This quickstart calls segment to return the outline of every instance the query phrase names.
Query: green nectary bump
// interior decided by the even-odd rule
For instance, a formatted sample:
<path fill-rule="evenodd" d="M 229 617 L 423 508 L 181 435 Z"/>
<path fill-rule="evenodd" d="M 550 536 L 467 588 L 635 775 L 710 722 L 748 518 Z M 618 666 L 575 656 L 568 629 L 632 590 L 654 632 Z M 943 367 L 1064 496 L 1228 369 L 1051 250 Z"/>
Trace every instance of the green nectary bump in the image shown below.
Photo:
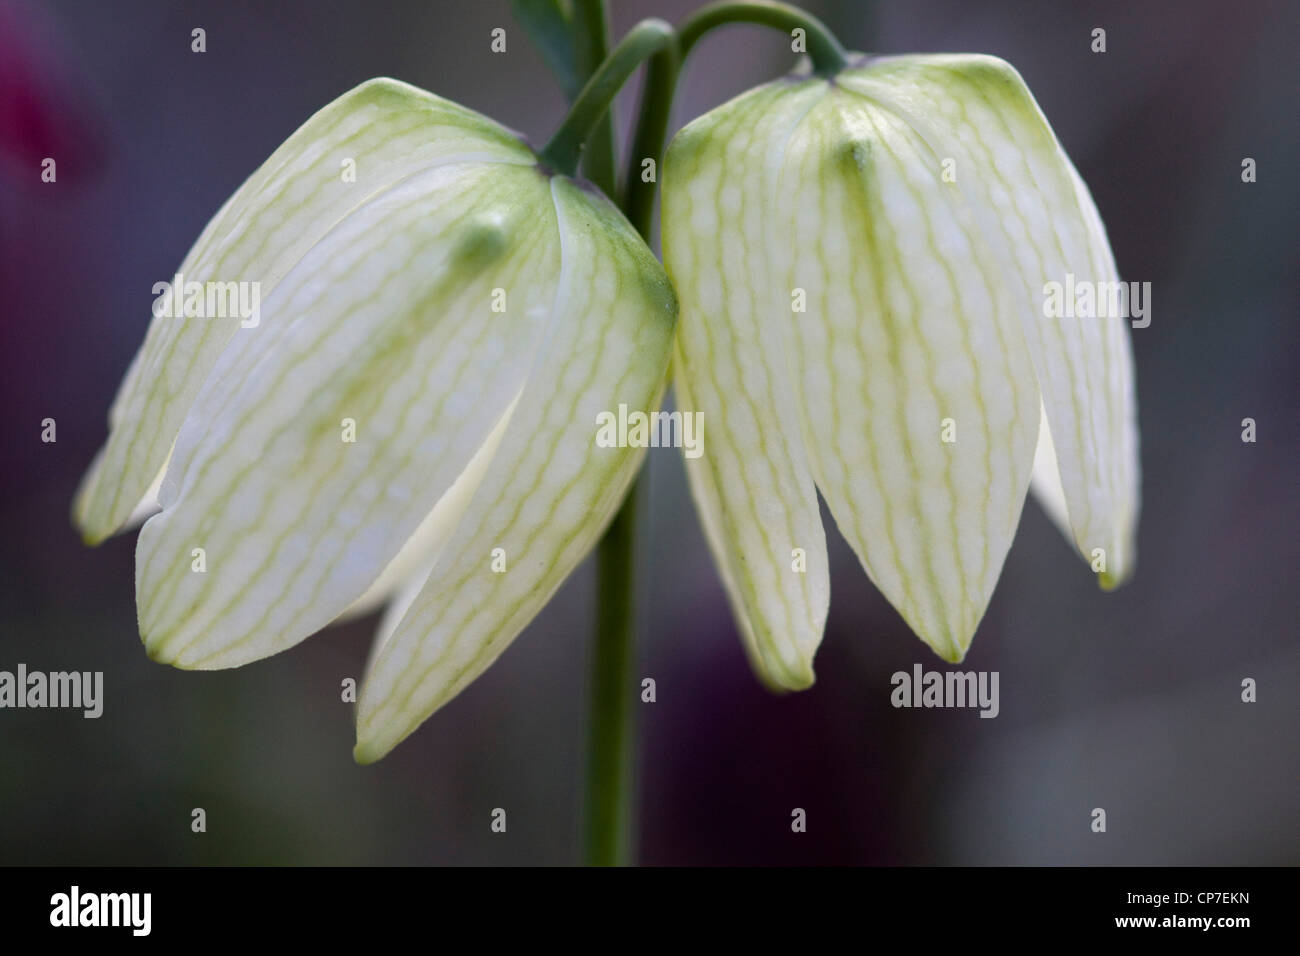
<path fill-rule="evenodd" d="M 861 172 L 871 168 L 874 145 L 870 139 L 862 136 L 851 136 L 844 139 L 837 147 L 837 158 L 845 165 L 851 165 Z"/>
<path fill-rule="evenodd" d="M 501 209 L 481 213 L 473 217 L 456 236 L 452 257 L 457 267 L 475 270 L 484 268 L 502 258 L 510 250 L 512 226 L 518 225 L 510 220 L 519 218 L 516 211 Z"/>

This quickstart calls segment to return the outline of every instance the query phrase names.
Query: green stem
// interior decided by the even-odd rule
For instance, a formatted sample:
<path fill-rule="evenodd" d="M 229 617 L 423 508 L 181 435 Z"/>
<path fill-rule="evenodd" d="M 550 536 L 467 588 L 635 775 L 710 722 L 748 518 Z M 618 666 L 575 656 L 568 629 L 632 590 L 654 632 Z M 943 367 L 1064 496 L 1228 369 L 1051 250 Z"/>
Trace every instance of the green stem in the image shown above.
<path fill-rule="evenodd" d="M 678 45 L 674 44 L 656 53 L 649 61 L 636 125 L 627 159 L 628 164 L 624 179 L 620 205 L 630 222 L 649 244 L 655 192 L 672 108 L 674 91 L 680 65 Z M 643 164 L 645 159 L 653 159 L 655 175 L 649 182 L 643 181 Z"/>
<path fill-rule="evenodd" d="M 815 73 L 822 76 L 833 76 L 848 65 L 848 55 L 828 28 L 817 18 L 798 8 L 782 3 L 765 0 L 750 0 L 746 2 L 733 2 L 722 0 L 704 6 L 689 16 L 678 28 L 681 57 L 684 60 L 694 45 L 704 34 L 721 25 L 740 22 L 766 26 L 788 33 L 797 28 L 804 29 L 806 36 L 808 53 Z"/>
<path fill-rule="evenodd" d="M 585 86 L 554 136 L 539 152 L 541 159 L 556 172 L 571 177 L 575 175 L 583 145 L 606 114 L 613 99 L 631 74 L 645 59 L 675 40 L 676 35 L 672 27 L 663 20 L 647 19 L 634 26 L 615 48 Z"/>
<path fill-rule="evenodd" d="M 636 682 L 634 672 L 636 638 L 635 603 L 636 537 L 644 483 L 637 478 L 599 544 L 597 556 L 597 623 L 592 662 L 588 751 L 585 835 L 587 864 L 601 866 L 626 865 L 633 860 L 635 842 L 632 824 L 635 755 L 634 708 Z M 670 42 L 651 58 L 638 127 L 645 126 L 644 111 L 661 110 L 665 117 L 671 105 L 671 85 L 665 93 L 655 66 L 663 56 L 676 63 L 675 44 Z M 655 185 L 646 190 L 630 191 L 626 182 L 619 206 L 648 244 Z"/>
<path fill-rule="evenodd" d="M 587 864 L 597 866 L 626 865 L 634 854 L 633 813 L 634 720 L 636 623 L 635 619 L 636 537 L 642 484 L 636 480 L 599 544 L 597 555 L 597 593 L 596 628 L 592 654 L 585 795 L 584 839 Z M 608 120 L 610 101 L 638 64 L 657 50 L 666 50 L 675 59 L 672 28 L 661 21 L 644 21 L 629 33 L 583 89 L 562 126 L 541 153 L 543 160 L 562 173 L 579 156 L 585 130 L 597 129 L 601 116 Z M 650 215 L 630 210 L 625 197 L 621 207 L 639 233 L 649 242 Z M 613 198 L 613 167 L 606 182 L 592 181 Z M 584 160 L 584 170 L 591 179 L 590 154 Z"/>
<path fill-rule="evenodd" d="M 815 73 L 830 76 L 844 68 L 848 59 L 843 49 L 819 20 L 785 4 L 761 2 L 725 2 L 706 5 L 685 21 L 679 35 L 663 21 L 645 20 L 628 33 L 586 84 L 557 132 L 539 154 L 557 172 L 572 176 L 585 141 L 607 116 L 614 96 L 637 66 L 650 56 L 641 103 L 619 205 L 635 229 L 649 243 L 655 191 L 681 63 L 702 36 L 715 27 L 734 22 L 750 22 L 786 30 L 804 28 Z M 605 866 L 629 863 L 633 855 L 632 806 L 634 751 L 636 537 L 643 483 L 637 479 L 600 542 L 597 555 L 597 600 L 596 631 L 592 658 L 584 836 L 587 864 Z M 642 181 L 642 163 L 653 158 L 657 175 L 649 182 Z M 609 195 L 607 184 L 596 182 Z"/>
<path fill-rule="evenodd" d="M 608 18 L 605 0 L 575 0 L 573 21 L 574 25 L 577 66 L 584 85 L 608 57 Z M 609 108 L 598 122 L 587 142 L 582 155 L 581 167 L 583 176 L 612 198 L 615 194 L 616 165 L 613 110 Z"/>
<path fill-rule="evenodd" d="M 849 56 L 830 31 L 819 19 L 797 8 L 779 2 L 722 0 L 702 7 L 686 18 L 677 28 L 678 43 L 656 53 L 648 64 L 644 90 L 624 178 L 622 204 L 629 219 L 647 239 L 657 183 L 642 181 L 642 164 L 646 158 L 654 160 L 656 172 L 661 164 L 675 91 L 682 65 L 700 39 L 714 28 L 733 23 L 751 23 L 787 32 L 795 28 L 804 28 L 814 74 L 831 77 L 847 66 Z"/>
<path fill-rule="evenodd" d="M 635 693 L 635 548 L 641 484 L 637 479 L 602 539 L 597 552 L 597 616 L 591 675 L 585 826 L 586 862 L 592 866 L 615 866 L 630 863 L 633 851 L 632 814 L 633 798 L 633 705 Z"/>

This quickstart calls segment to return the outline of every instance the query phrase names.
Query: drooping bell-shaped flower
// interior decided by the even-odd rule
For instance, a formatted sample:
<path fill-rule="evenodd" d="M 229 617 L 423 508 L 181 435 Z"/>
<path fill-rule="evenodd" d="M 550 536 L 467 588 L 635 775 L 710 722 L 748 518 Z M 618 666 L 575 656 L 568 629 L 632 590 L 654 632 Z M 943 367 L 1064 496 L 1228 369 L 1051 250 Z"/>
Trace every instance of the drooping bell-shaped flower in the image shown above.
<path fill-rule="evenodd" d="M 1050 316 L 1044 299 L 1050 284 L 1117 283 L 1116 267 L 1095 205 L 1021 78 L 1008 64 L 989 56 L 935 55 L 856 60 L 833 77 L 790 77 L 750 91 L 690 124 L 677 135 L 664 162 L 662 232 L 666 267 L 682 303 L 673 373 L 680 406 L 702 413 L 711 430 L 704 456 L 686 462 L 690 484 L 750 657 L 766 682 L 789 690 L 807 686 L 826 617 L 829 587 L 818 491 L 870 577 L 916 633 L 948 662 L 962 660 L 997 582 L 1030 482 L 1106 588 L 1132 573 L 1139 494 L 1134 382 L 1127 319 L 1121 314 Z"/>
<path fill-rule="evenodd" d="M 151 326 L 110 413 L 111 434 L 78 494 L 74 517 L 89 541 L 99 541 L 151 510 L 137 544 L 137 602 L 141 634 L 151 657 L 188 669 L 231 668 L 283 651 L 333 621 L 390 601 L 359 701 L 357 759 L 378 759 L 491 663 L 528 622 L 593 545 L 635 474 L 643 450 L 595 446 L 595 421 L 604 409 L 655 407 L 663 388 L 676 314 L 675 297 L 657 260 L 614 206 L 596 191 L 547 169 L 516 135 L 474 112 L 391 79 L 365 83 L 325 107 L 289 138 L 216 214 L 180 267 L 181 287 L 159 297 Z M 220 316 L 221 297 L 256 307 Z"/>

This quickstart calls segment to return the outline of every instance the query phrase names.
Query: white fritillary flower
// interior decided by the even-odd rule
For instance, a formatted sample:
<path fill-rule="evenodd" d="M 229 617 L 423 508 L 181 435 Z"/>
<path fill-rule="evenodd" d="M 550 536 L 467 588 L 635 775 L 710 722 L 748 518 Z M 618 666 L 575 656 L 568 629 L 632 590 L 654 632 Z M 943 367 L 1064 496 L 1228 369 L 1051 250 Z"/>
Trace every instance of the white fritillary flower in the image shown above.
<path fill-rule="evenodd" d="M 333 621 L 390 602 L 359 700 L 357 758 L 365 763 L 383 755 L 490 664 L 538 611 L 595 542 L 634 476 L 644 450 L 596 447 L 594 421 L 605 409 L 657 407 L 671 348 L 677 303 L 660 264 L 618 211 L 597 192 L 548 170 L 516 135 L 475 112 L 393 80 L 365 83 L 324 108 L 289 138 L 217 213 L 181 266 L 185 286 L 161 304 L 110 413 L 111 434 L 77 495 L 74 518 L 88 540 L 96 543 L 147 514 L 136 549 L 139 630 L 151 657 L 186 669 L 232 668 L 287 649 Z M 257 318 L 200 315 L 208 284 L 257 283 Z"/>
<path fill-rule="evenodd" d="M 786 690 L 808 687 L 827 612 L 829 587 L 818 491 L 870 577 L 915 632 L 947 662 L 961 661 L 991 597 L 1031 484 L 1107 589 L 1132 573 L 1139 497 L 1134 381 L 1129 335 L 1124 316 L 1046 318 L 1043 300 L 1048 283 L 1119 281 L 1095 204 L 1019 75 L 1006 63 L 987 56 L 937 55 L 858 59 L 834 77 L 794 76 L 752 90 L 690 124 L 675 137 L 665 162 L 662 199 L 665 264 L 682 302 L 674 365 L 679 406 L 702 412 L 711 429 L 706 455 L 686 462 L 691 487 L 751 660 L 766 682 Z"/>

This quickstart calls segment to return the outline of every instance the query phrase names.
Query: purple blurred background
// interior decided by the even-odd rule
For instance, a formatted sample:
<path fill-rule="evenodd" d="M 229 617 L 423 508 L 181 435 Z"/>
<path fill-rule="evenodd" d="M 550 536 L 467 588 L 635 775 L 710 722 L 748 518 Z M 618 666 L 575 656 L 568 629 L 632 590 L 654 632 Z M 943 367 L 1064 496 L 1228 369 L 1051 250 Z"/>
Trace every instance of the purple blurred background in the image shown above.
<path fill-rule="evenodd" d="M 771 697 L 750 674 L 687 494 L 676 451 L 651 451 L 639 673 L 657 680 L 658 702 L 640 706 L 639 857 L 648 864 L 890 863 L 1300 863 L 1300 645 L 1297 641 L 1297 358 L 1300 353 L 1296 91 L 1300 14 L 1294 2 L 1064 3 L 920 0 L 904 3 L 808 3 L 851 48 L 875 52 L 978 51 L 1006 57 L 1022 72 L 1097 200 L 1125 278 L 1153 283 L 1152 326 L 1134 332 L 1145 475 L 1138 575 L 1109 596 L 1032 503 L 964 669 L 1000 671 L 1001 713 L 892 709 L 891 673 L 942 666 L 873 588 L 838 535 L 831 533 L 833 605 L 812 691 Z M 104 436 L 107 407 L 148 322 L 152 283 L 168 278 L 218 205 L 313 111 L 367 77 L 390 74 L 477 109 L 542 142 L 562 117 L 563 99 L 505 3 L 130 0 L 114 3 L 0 1 L 0 454 L 0 668 L 104 670 L 105 716 L 90 721 L 71 711 L 0 710 L 0 863 L 568 863 L 577 859 L 592 572 L 587 563 L 493 668 L 376 767 L 352 763 L 352 706 L 339 702 L 340 679 L 360 676 L 375 618 L 323 632 L 288 653 L 236 671 L 187 674 L 149 662 L 138 643 L 133 598 L 133 534 L 85 550 L 67 520 L 72 490 Z M 677 102 L 677 125 L 792 66 L 786 39 L 754 27 L 715 33 L 688 66 Z M 614 0 L 616 32 L 651 14 L 676 19 L 695 4 Z M 507 54 L 489 53 L 490 30 L 508 29 Z M 57 184 L 40 182 L 42 157 L 58 157 Z M 508 810 L 508 834 L 490 833 L 491 808 Z M 208 833 L 190 833 L 190 808 L 207 810 Z M 1108 833 L 1090 833 L 1091 808 L 1106 808 Z M 1108 53 L 1090 52 L 1092 28 L 1107 30 Z M 207 53 L 190 53 L 192 28 L 207 30 Z M 790 832 L 793 807 L 808 811 L 807 833 Z M 1258 161 L 1258 183 L 1241 182 L 1242 158 Z M 1242 418 L 1257 420 L 1258 443 L 1240 441 Z M 1258 703 L 1240 701 L 1244 677 L 1258 681 Z M 57 419 L 57 444 L 39 440 L 45 417 Z M 619 101 L 624 126 L 635 103 L 630 90 Z"/>

